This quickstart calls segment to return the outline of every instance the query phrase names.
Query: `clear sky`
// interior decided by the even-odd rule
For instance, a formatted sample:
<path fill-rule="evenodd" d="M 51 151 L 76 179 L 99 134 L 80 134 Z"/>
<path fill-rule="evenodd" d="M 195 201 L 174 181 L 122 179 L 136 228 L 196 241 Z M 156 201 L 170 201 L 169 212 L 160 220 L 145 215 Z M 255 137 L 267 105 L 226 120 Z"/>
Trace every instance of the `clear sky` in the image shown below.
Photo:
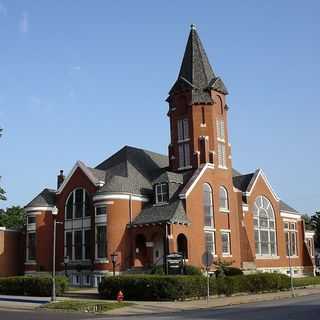
<path fill-rule="evenodd" d="M 55 187 L 59 168 L 69 172 L 77 159 L 92 167 L 125 145 L 141 147 L 166 154 L 169 141 L 169 123 L 166 114 L 168 106 L 165 101 L 169 89 L 177 77 L 191 23 L 195 23 L 215 73 L 222 77 L 230 93 L 228 97 L 230 138 L 233 149 L 233 166 L 245 174 L 259 167 L 263 168 L 274 188 L 281 198 L 302 212 L 311 213 L 320 208 L 319 132 L 320 70 L 320 34 L 320 1 L 219 1 L 215 0 L 107 1 L 36 1 L 0 0 L 0 126 L 4 128 L 4 134 L 0 141 L 0 166 L 1 184 L 7 192 L 8 201 L 0 203 L 0 207 L 24 205 L 45 187 Z"/>

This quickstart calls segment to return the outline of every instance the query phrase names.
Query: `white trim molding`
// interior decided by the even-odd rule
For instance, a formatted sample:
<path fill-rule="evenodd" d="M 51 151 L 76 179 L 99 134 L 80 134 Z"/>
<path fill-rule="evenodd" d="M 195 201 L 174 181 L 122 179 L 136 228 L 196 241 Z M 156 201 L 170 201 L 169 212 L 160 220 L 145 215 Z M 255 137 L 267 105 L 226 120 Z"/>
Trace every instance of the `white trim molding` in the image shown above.
<path fill-rule="evenodd" d="M 106 194 L 96 195 L 93 198 L 93 202 L 100 202 L 106 200 L 129 200 L 145 202 L 149 202 L 149 200 L 147 197 L 140 195 L 134 195 L 127 193 L 104 193 Z"/>
<path fill-rule="evenodd" d="M 292 220 L 300 221 L 302 219 L 300 214 L 296 213 L 281 211 L 280 212 L 280 216 L 283 218 L 294 219 Z"/>
<path fill-rule="evenodd" d="M 32 215 L 41 214 L 41 212 L 46 211 L 52 211 L 53 209 L 53 207 L 49 207 L 50 206 L 46 207 L 25 207 L 25 211 L 27 212 L 27 216 L 29 212 L 32 212 Z"/>
<path fill-rule="evenodd" d="M 193 181 L 192 182 L 190 185 L 188 182 L 179 195 L 179 198 L 182 199 L 186 199 L 193 189 L 204 173 L 209 167 L 209 169 L 213 169 L 215 168 L 213 164 L 209 163 L 207 163 L 200 169 L 199 167 L 198 171 L 197 169 L 189 181 Z"/>
<path fill-rule="evenodd" d="M 259 177 L 261 177 L 264 181 L 271 193 L 275 199 L 275 200 L 279 202 L 280 200 L 279 196 L 276 193 L 271 186 L 271 185 L 268 180 L 265 174 L 262 169 L 258 169 L 258 174 L 257 172 L 255 179 L 254 177 L 254 181 L 251 186 L 249 190 L 248 190 L 244 193 L 246 196 L 250 196 L 257 182 Z"/>
<path fill-rule="evenodd" d="M 99 187 L 103 186 L 104 182 L 97 179 L 94 176 L 90 171 L 85 164 L 80 161 L 77 161 L 71 171 L 65 179 L 57 191 L 57 194 L 61 194 L 61 193 L 77 169 L 80 168 L 83 172 L 93 184 L 94 185 Z"/>

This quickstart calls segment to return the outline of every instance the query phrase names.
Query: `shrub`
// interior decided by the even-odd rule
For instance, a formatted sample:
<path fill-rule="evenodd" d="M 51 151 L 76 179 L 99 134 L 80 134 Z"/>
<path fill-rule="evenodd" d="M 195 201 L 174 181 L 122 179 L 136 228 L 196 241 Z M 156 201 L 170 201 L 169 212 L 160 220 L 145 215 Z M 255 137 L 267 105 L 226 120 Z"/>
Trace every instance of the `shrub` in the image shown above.
<path fill-rule="evenodd" d="M 221 277 L 214 279 L 210 279 L 211 293 L 220 295 L 223 294 L 228 296 L 235 293 L 246 292 L 254 293 L 265 292 L 270 292 L 274 291 L 285 290 L 290 287 L 290 278 L 287 276 L 282 274 L 268 273 L 259 273 L 257 274 L 243 275 L 228 277 Z"/>
<path fill-rule="evenodd" d="M 150 274 L 157 275 L 165 275 L 164 266 L 162 265 L 156 265 L 158 266 L 153 266 L 151 270 Z"/>
<path fill-rule="evenodd" d="M 222 269 L 221 268 L 216 271 L 215 273 L 216 277 L 227 276 L 232 276 L 243 275 L 243 273 L 241 269 L 234 267 L 229 267 L 229 266 Z"/>
<path fill-rule="evenodd" d="M 294 278 L 294 286 L 298 287 L 302 287 L 312 285 L 320 285 L 320 277 L 316 277 L 310 276 L 308 277 Z"/>
<path fill-rule="evenodd" d="M 18 276 L 16 277 L 12 277 L 0 278 L 0 294 L 16 295 L 35 296 L 50 296 L 52 291 L 52 279 L 49 277 Z M 62 277 L 58 276 L 56 279 L 56 295 L 62 295 L 68 287 L 68 280 L 66 277 Z"/>
<path fill-rule="evenodd" d="M 146 275 L 142 276 L 128 276 L 108 277 L 103 279 L 98 288 L 100 296 L 107 299 L 115 299 L 117 294 L 120 290 L 123 292 L 125 300 L 172 300 L 183 299 L 191 297 L 200 297 L 205 295 L 206 287 L 206 279 L 202 276 L 174 276 L 152 275 Z"/>
<path fill-rule="evenodd" d="M 184 270 L 184 275 L 195 275 L 199 276 L 203 275 L 200 268 L 190 265 L 185 265 Z M 164 266 L 162 265 L 157 265 L 159 266 L 154 266 L 151 270 L 150 274 L 155 275 L 165 275 Z"/>
<path fill-rule="evenodd" d="M 207 279 L 203 276 L 191 275 L 185 276 L 143 275 L 135 276 L 108 277 L 103 279 L 99 286 L 99 293 L 101 297 L 108 299 L 116 299 L 117 293 L 121 290 L 124 294 L 125 300 L 176 300 L 190 298 L 197 298 L 205 296 L 207 291 L 206 287 Z M 290 286 L 290 278 L 285 275 L 272 273 L 262 273 L 258 274 L 232 276 L 228 277 L 210 278 L 210 295 L 231 295 L 235 293 L 248 292 L 253 293 L 279 291 L 288 289 Z"/>
<path fill-rule="evenodd" d="M 190 265 L 186 265 L 184 269 L 185 276 L 186 275 L 193 275 L 202 276 L 203 274 L 200 268 Z"/>

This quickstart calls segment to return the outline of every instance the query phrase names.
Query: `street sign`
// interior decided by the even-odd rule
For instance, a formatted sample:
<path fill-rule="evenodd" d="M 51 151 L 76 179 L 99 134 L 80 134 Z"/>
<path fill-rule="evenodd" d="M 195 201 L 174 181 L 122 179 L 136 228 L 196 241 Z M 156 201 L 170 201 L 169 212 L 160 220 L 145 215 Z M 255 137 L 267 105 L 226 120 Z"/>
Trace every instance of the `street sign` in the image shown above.
<path fill-rule="evenodd" d="M 207 251 L 202 255 L 202 263 L 206 268 L 210 267 L 213 263 L 214 259 L 213 254 Z"/>
<path fill-rule="evenodd" d="M 168 274 L 181 274 L 183 269 L 183 255 L 179 253 L 174 253 L 166 255 L 166 259 L 168 268 Z"/>

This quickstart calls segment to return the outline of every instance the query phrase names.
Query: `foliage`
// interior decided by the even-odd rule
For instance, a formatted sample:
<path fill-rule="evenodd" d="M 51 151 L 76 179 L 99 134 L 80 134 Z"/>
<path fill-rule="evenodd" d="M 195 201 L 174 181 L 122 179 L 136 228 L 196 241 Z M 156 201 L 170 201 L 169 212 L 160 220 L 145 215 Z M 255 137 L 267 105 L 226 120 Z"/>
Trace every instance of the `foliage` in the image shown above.
<path fill-rule="evenodd" d="M 118 292 L 122 291 L 126 300 L 183 300 L 187 298 L 198 298 L 206 295 L 206 285 L 207 279 L 203 276 L 181 276 L 142 275 L 138 276 L 132 276 L 110 277 L 104 278 L 99 287 L 99 292 L 100 296 L 106 299 L 115 299 Z M 247 292 L 254 293 L 276 291 L 289 289 L 290 285 L 290 278 L 286 275 L 274 273 L 258 273 L 260 274 L 243 275 L 226 277 L 210 278 L 210 295 L 230 295 L 242 292 Z"/>
<path fill-rule="evenodd" d="M 134 276 L 105 277 L 99 285 L 99 293 L 101 297 L 108 299 L 115 299 L 120 290 L 123 292 L 125 300 L 171 300 L 184 299 L 190 297 L 200 297 L 204 295 L 205 291 L 206 279 L 202 276 L 174 276 L 152 275 L 138 275 Z"/>
<path fill-rule="evenodd" d="M 0 278 L 0 294 L 14 295 L 37 296 L 50 296 L 52 289 L 52 279 L 49 277 L 43 277 L 21 276 L 15 277 L 4 277 Z M 68 287 L 68 278 L 59 276 L 56 279 L 56 295 L 62 295 Z"/>
<path fill-rule="evenodd" d="M 184 274 L 187 275 L 195 275 L 199 276 L 203 275 L 203 274 L 200 268 L 199 268 L 195 266 L 190 265 L 186 265 L 184 269 Z"/>
<path fill-rule="evenodd" d="M 311 218 L 308 214 L 304 214 L 303 216 L 302 214 L 302 218 L 304 221 L 306 230 L 313 230 L 314 228 L 312 224 Z"/>
<path fill-rule="evenodd" d="M 303 287 L 313 285 L 320 285 L 320 277 L 315 277 L 312 276 L 308 277 L 294 278 L 294 286 L 297 287 Z"/>
<path fill-rule="evenodd" d="M 314 229 L 315 233 L 315 246 L 316 248 L 320 248 L 320 211 L 319 211 L 312 215 L 311 219 L 311 223 Z"/>
<path fill-rule="evenodd" d="M 184 275 L 196 275 L 200 276 L 203 275 L 203 274 L 200 268 L 190 265 L 185 265 L 184 270 Z M 162 265 L 157 265 L 159 266 L 154 266 L 151 270 L 150 274 L 155 275 L 165 275 L 164 266 Z"/>
<path fill-rule="evenodd" d="M 162 265 L 157 265 L 153 266 L 150 272 L 150 274 L 155 275 L 165 275 L 164 266 Z"/>
<path fill-rule="evenodd" d="M 61 301 L 49 303 L 42 306 L 42 307 L 46 309 L 63 310 L 73 311 L 94 312 L 105 312 L 111 310 L 129 306 L 133 304 L 131 303 L 124 302 L 120 303 L 110 302 L 105 302 L 90 300 L 63 300 L 65 301 Z"/>
<path fill-rule="evenodd" d="M 219 258 L 218 260 L 214 262 L 215 267 L 216 265 L 216 269 L 215 273 L 216 277 L 222 277 L 229 276 L 242 275 L 243 273 L 239 268 L 231 267 L 231 266 L 233 262 L 223 260 Z"/>
<path fill-rule="evenodd" d="M 19 206 L 13 206 L 6 209 L 7 210 L 2 210 L 1 214 L 0 215 L 0 225 L 1 227 L 5 227 L 9 229 L 22 229 L 25 224 L 25 214 L 24 209 Z"/>

